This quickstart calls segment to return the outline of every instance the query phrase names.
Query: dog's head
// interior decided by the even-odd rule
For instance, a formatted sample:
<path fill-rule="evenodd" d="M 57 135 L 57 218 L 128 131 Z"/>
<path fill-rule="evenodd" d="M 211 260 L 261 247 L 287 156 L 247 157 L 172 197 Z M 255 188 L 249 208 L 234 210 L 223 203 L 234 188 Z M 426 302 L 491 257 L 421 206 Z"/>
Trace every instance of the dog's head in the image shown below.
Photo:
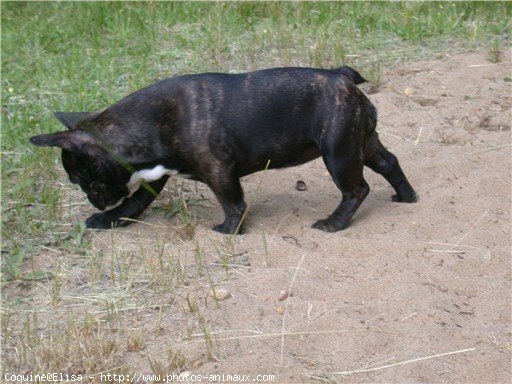
<path fill-rule="evenodd" d="M 90 202 L 97 208 L 101 210 L 114 207 L 123 201 L 130 193 L 127 184 L 131 175 L 129 167 L 117 158 L 99 138 L 94 129 L 94 120 L 96 113 L 64 113 L 58 112 L 54 115 L 69 129 L 65 131 L 39 135 L 29 138 L 32 144 L 43 147 L 60 147 L 62 151 L 62 162 L 71 182 L 79 185 L 86 194 Z"/>

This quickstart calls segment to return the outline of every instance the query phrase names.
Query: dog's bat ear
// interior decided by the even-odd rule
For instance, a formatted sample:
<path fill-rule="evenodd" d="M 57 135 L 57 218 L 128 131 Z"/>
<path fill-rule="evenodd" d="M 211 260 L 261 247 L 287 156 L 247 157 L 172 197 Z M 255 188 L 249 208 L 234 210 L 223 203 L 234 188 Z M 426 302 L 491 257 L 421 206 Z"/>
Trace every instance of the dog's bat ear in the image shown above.
<path fill-rule="evenodd" d="M 96 140 L 89 134 L 82 131 L 63 131 L 49 134 L 45 134 L 34 136 L 29 139 L 32 144 L 41 147 L 58 147 L 70 151 L 83 151 L 92 146 L 96 146 Z"/>
<path fill-rule="evenodd" d="M 59 147 L 63 148 L 68 147 L 67 143 L 69 140 L 69 133 L 66 131 L 62 132 L 47 134 L 38 135 L 30 138 L 30 142 L 34 145 L 42 147 Z"/>
<path fill-rule="evenodd" d="M 55 112 L 54 115 L 60 122 L 70 130 L 73 130 L 77 128 L 78 123 L 84 120 L 92 114 L 91 112 Z"/>

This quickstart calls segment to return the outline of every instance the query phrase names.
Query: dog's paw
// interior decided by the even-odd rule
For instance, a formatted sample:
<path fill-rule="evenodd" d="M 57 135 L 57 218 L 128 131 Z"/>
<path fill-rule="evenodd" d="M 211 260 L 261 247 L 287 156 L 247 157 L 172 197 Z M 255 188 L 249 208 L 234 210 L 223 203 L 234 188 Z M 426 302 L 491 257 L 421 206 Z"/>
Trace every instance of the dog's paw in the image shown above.
<path fill-rule="evenodd" d="M 238 228 L 238 225 L 231 225 L 228 223 L 224 222 L 224 223 L 214 226 L 212 229 L 217 232 L 224 234 L 241 234 L 242 232 L 242 228 Z"/>
<path fill-rule="evenodd" d="M 104 212 L 99 212 L 101 213 L 96 213 L 90 216 L 85 222 L 87 228 L 94 229 L 108 229 L 119 226 L 119 220 L 112 218 L 108 213 Z"/>
<path fill-rule="evenodd" d="M 312 228 L 324 231 L 325 232 L 336 232 L 344 229 L 349 225 L 345 225 L 339 224 L 339 223 L 332 220 L 326 219 L 322 220 L 320 220 L 313 224 Z"/>
<path fill-rule="evenodd" d="M 418 201 L 418 195 L 414 193 L 406 196 L 400 196 L 397 194 L 396 194 L 392 196 L 392 200 L 393 202 L 408 203 L 414 203 Z"/>
<path fill-rule="evenodd" d="M 224 234 L 231 234 L 235 231 L 232 229 L 224 223 L 223 224 L 215 225 L 212 229 L 217 232 Z"/>

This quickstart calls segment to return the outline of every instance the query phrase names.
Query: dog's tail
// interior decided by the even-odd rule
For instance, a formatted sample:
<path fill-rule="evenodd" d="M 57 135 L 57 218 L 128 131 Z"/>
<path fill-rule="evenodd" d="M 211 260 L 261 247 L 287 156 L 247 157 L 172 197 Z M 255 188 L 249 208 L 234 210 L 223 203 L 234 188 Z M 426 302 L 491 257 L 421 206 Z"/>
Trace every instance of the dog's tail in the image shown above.
<path fill-rule="evenodd" d="M 345 76 L 350 79 L 355 85 L 363 83 L 368 81 L 362 77 L 359 72 L 348 66 L 343 66 L 334 70 L 337 73 Z"/>

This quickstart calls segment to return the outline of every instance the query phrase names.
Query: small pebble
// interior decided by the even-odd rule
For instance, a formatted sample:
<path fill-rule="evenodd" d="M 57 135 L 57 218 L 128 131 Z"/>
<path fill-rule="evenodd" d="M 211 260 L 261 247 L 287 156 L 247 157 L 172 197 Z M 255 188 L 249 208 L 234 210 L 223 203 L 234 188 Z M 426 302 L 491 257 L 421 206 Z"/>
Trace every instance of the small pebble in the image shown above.
<path fill-rule="evenodd" d="M 213 288 L 209 291 L 208 295 L 218 301 L 223 301 L 231 297 L 232 297 L 231 293 L 227 290 L 223 288 Z"/>
<path fill-rule="evenodd" d="M 412 87 L 406 87 L 403 92 L 404 92 L 405 95 L 410 97 L 410 96 L 414 95 L 415 91 Z"/>
<path fill-rule="evenodd" d="M 283 315 L 285 312 L 285 308 L 281 306 L 277 307 L 275 309 L 278 314 Z"/>
<path fill-rule="evenodd" d="M 179 374 L 179 378 L 184 379 L 184 380 L 189 381 L 187 380 L 186 380 L 191 374 L 191 372 L 189 371 L 184 371 Z"/>
<path fill-rule="evenodd" d="M 248 267 L 252 264 L 250 264 L 249 256 L 246 254 L 245 254 L 241 256 L 239 260 L 239 264 L 242 264 L 240 265 Z"/>
<path fill-rule="evenodd" d="M 438 288 L 440 291 L 445 293 L 448 292 L 449 288 L 447 287 L 449 286 L 443 285 L 442 284 L 438 286 Z"/>
<path fill-rule="evenodd" d="M 287 290 L 282 290 L 279 295 L 278 298 L 279 301 L 283 301 L 285 300 L 289 297 L 293 296 L 293 293 L 292 293 Z"/>
<path fill-rule="evenodd" d="M 190 362 L 190 367 L 195 369 L 200 367 L 205 364 L 205 360 L 202 356 L 201 358 L 198 358 Z"/>
<path fill-rule="evenodd" d="M 306 183 L 304 181 L 300 180 L 296 182 L 296 184 L 295 188 L 299 191 L 305 191 L 307 188 Z"/>

